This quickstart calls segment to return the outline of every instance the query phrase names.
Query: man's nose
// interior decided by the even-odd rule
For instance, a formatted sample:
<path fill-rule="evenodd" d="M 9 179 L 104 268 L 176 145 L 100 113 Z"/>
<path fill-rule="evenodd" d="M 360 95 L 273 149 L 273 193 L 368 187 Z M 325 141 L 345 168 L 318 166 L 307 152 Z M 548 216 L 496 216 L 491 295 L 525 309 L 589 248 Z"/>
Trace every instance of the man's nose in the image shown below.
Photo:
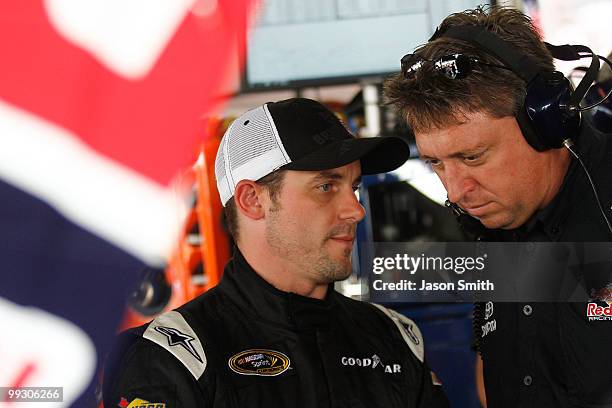
<path fill-rule="evenodd" d="M 477 183 L 467 170 L 463 169 L 459 166 L 447 165 L 443 173 L 439 175 L 442 182 L 447 191 L 448 199 L 454 203 L 460 203 L 465 198 L 466 194 L 475 189 Z"/>
<path fill-rule="evenodd" d="M 365 209 L 360 203 L 355 193 L 350 188 L 343 196 L 342 205 L 340 213 L 340 218 L 344 220 L 349 220 L 356 223 L 360 221 L 364 218 L 365 214 Z"/>

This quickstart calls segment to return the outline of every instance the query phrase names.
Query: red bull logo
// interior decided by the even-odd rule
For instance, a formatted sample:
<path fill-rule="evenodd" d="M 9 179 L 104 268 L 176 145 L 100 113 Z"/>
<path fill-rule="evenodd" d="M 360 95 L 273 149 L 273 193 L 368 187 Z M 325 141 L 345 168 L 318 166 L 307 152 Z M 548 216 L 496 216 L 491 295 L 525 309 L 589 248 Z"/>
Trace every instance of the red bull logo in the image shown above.
<path fill-rule="evenodd" d="M 589 321 L 598 320 L 608 320 L 612 321 L 612 283 L 611 283 L 604 287 L 599 289 L 592 289 L 590 295 L 591 301 L 587 305 L 587 316 Z M 596 303 L 597 301 L 604 302 L 609 306 L 606 307 Z"/>
<path fill-rule="evenodd" d="M 607 286 L 599 289 L 598 290 L 592 289 L 590 295 L 591 300 L 599 300 L 599 301 L 608 303 L 608 305 L 612 304 L 612 284 L 608 284 Z"/>

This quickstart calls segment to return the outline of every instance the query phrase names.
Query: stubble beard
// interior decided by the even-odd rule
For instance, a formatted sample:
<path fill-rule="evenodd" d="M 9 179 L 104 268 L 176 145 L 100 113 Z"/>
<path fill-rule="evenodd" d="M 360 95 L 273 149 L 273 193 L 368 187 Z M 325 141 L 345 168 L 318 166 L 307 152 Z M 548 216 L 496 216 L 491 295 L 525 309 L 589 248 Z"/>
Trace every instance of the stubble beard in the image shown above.
<path fill-rule="evenodd" d="M 344 250 L 343 257 L 346 261 L 334 261 L 324 249 L 322 248 L 316 263 L 312 266 L 315 273 L 322 278 L 322 282 L 329 283 L 344 280 L 349 277 L 352 272 L 351 253 L 351 249 Z M 326 240 L 323 242 L 327 242 L 327 238 Z"/>
<path fill-rule="evenodd" d="M 331 235 L 326 237 L 318 248 L 309 248 L 301 244 L 297 238 L 297 233 L 284 233 L 278 227 L 280 223 L 279 218 L 280 207 L 276 206 L 270 210 L 270 211 L 265 233 L 265 238 L 268 245 L 276 255 L 294 265 L 299 270 L 295 272 L 304 272 L 314 277 L 316 283 L 330 283 L 343 280 L 349 277 L 352 272 L 351 253 L 351 249 L 346 249 L 342 255 L 343 261 L 333 259 L 326 248 L 327 243 L 331 239 Z"/>

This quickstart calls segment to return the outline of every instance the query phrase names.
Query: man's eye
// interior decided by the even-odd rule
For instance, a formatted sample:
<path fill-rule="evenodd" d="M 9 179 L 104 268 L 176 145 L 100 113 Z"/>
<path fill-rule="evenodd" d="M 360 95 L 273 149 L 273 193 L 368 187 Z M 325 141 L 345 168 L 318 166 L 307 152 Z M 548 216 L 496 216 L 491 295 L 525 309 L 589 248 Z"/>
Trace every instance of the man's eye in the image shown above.
<path fill-rule="evenodd" d="M 433 159 L 428 159 L 424 162 L 427 164 L 436 167 L 434 166 L 439 166 L 441 162 L 439 161 L 441 160 Z"/>
<path fill-rule="evenodd" d="M 318 189 L 322 191 L 323 192 L 327 192 L 331 191 L 332 187 L 331 183 L 326 183 L 318 186 Z"/>
<path fill-rule="evenodd" d="M 482 154 L 480 153 L 478 154 L 477 154 L 466 156 L 463 157 L 464 161 L 468 163 L 475 162 L 479 160 L 482 156 Z"/>

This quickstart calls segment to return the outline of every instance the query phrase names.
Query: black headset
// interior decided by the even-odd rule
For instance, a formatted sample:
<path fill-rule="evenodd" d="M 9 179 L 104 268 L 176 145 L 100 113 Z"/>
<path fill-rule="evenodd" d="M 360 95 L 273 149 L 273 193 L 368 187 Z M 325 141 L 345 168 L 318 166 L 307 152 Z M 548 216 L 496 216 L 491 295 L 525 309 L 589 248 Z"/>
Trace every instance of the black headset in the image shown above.
<path fill-rule="evenodd" d="M 567 78 L 560 72 L 542 70 L 534 59 L 517 51 L 514 47 L 482 26 L 452 26 L 443 31 L 437 29 L 429 41 L 444 37 L 459 39 L 474 45 L 499 60 L 524 81 L 527 87 L 526 97 L 515 117 L 526 140 L 535 150 L 542 151 L 563 147 L 565 140 L 570 140 L 578 134 L 581 121 L 581 109 L 580 104 L 598 74 L 600 63 L 598 56 L 585 46 L 579 45 L 570 45 L 556 46 L 544 43 L 554 58 L 569 61 L 591 57 L 591 63 L 575 91 Z"/>

